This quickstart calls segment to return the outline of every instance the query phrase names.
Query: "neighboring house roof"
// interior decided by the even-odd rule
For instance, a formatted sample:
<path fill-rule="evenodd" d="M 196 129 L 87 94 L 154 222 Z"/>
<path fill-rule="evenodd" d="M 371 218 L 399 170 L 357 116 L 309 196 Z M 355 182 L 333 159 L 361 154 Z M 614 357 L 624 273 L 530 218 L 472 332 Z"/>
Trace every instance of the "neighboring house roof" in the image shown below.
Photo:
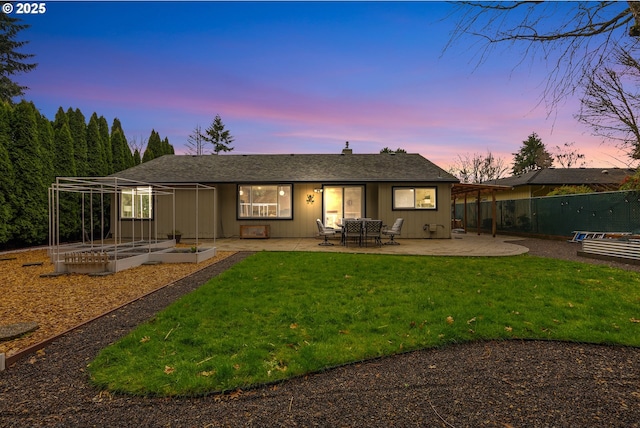
<path fill-rule="evenodd" d="M 545 185 L 549 186 L 580 185 L 608 187 L 616 186 L 620 185 L 626 176 L 634 174 L 635 170 L 630 169 L 610 168 L 546 168 L 533 171 L 517 176 L 494 180 L 490 184 L 504 185 L 513 187 L 529 185 Z"/>
<path fill-rule="evenodd" d="M 111 176 L 152 183 L 242 183 L 275 182 L 442 182 L 458 183 L 458 179 L 418 154 L 388 154 L 322 154 L 236 155 L 205 155 L 201 156 L 181 155 L 166 155 L 117 173 Z"/>

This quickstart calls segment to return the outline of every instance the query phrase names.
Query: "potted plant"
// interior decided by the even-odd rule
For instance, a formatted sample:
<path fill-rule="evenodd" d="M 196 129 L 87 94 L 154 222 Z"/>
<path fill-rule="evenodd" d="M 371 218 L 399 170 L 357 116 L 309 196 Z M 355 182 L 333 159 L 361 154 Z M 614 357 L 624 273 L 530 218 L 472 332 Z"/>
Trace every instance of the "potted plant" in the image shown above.
<path fill-rule="evenodd" d="M 167 234 L 169 240 L 170 239 L 175 239 L 176 243 L 180 243 L 181 237 L 181 232 L 178 230 L 173 230 Z"/>

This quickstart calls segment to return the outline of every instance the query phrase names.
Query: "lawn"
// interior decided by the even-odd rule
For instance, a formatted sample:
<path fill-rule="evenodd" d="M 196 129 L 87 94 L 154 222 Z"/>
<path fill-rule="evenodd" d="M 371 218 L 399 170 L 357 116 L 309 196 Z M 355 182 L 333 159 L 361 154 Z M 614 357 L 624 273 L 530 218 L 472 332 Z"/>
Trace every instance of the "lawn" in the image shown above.
<path fill-rule="evenodd" d="M 596 265 L 529 256 L 472 258 L 349 254 L 260 252 L 243 261 L 178 301 L 118 342 L 103 350 L 88 368 L 96 385 L 114 391 L 139 395 L 190 396 L 252 387 L 349 363 L 418 349 L 476 340 L 543 339 L 640 346 L 640 274 Z"/>

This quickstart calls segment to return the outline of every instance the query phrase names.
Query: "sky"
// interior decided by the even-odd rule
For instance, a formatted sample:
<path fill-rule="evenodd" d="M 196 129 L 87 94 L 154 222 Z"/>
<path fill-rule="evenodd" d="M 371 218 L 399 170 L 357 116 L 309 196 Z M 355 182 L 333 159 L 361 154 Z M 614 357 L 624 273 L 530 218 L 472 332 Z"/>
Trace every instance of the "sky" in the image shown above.
<path fill-rule="evenodd" d="M 514 154 L 534 131 L 550 152 L 568 143 L 585 156 L 586 167 L 626 167 L 626 157 L 610 143 L 603 143 L 575 120 L 580 100 L 568 99 L 550 114 L 540 97 L 548 71 L 545 64 L 517 66 L 521 52 L 502 48 L 479 65 L 473 41 L 463 40 L 446 49 L 457 21 L 449 15 L 454 5 L 442 2 L 204 2 L 141 1 L 133 2 L 46 1 L 44 14 L 12 14 L 31 26 L 19 35 L 29 42 L 21 51 L 34 54 L 38 68 L 15 79 L 30 88 L 24 96 L 51 120 L 59 107 L 80 109 L 88 119 L 94 111 L 111 122 L 118 117 L 129 141 L 146 142 L 153 128 L 171 143 L 179 155 L 187 152 L 186 141 L 196 126 L 208 127 L 217 114 L 235 139 L 232 154 L 313 153 L 340 153 L 347 140 L 354 153 L 377 153 L 385 147 L 420 154 L 446 170 L 461 157 L 490 153 L 510 165 Z"/>

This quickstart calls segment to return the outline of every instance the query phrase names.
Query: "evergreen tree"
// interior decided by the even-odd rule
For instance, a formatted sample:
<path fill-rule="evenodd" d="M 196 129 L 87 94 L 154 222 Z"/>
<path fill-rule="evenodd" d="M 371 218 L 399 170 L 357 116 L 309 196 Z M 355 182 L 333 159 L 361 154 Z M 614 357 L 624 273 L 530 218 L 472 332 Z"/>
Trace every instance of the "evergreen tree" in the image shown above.
<path fill-rule="evenodd" d="M 110 138 L 109 130 L 109 126 L 107 120 L 101 115 L 98 119 L 98 123 L 101 139 L 103 146 L 103 156 L 106 166 L 105 175 L 113 174 L 113 155 Z"/>
<path fill-rule="evenodd" d="M 16 202 L 13 199 L 15 182 L 13 169 L 8 150 L 11 138 L 10 131 L 10 124 L 11 108 L 8 103 L 0 101 L 0 248 L 13 238 L 13 230 L 14 208 Z"/>
<path fill-rule="evenodd" d="M 29 25 L 21 24 L 19 19 L 10 16 L 4 13 L 0 13 L 0 101 L 5 101 L 11 103 L 13 98 L 22 96 L 27 88 L 13 81 L 11 77 L 17 74 L 29 72 L 38 65 L 34 63 L 26 63 L 25 61 L 34 56 L 31 54 L 25 54 L 17 51 L 29 42 L 23 41 L 17 41 L 16 37 L 20 31 L 29 28 Z"/>
<path fill-rule="evenodd" d="M 169 142 L 168 138 L 161 140 L 159 133 L 152 129 L 150 136 L 148 140 L 146 149 L 143 155 L 142 161 L 143 163 L 155 158 L 158 157 L 169 154 L 174 154 L 174 148 Z"/>
<path fill-rule="evenodd" d="M 106 163 L 104 159 L 104 150 L 99 125 L 98 115 L 94 112 L 90 118 L 87 128 L 87 175 L 93 177 L 106 175 L 107 168 L 106 167 Z"/>
<path fill-rule="evenodd" d="M 234 142 L 234 138 L 225 127 L 219 115 L 216 115 L 215 119 L 209 127 L 201 137 L 206 141 L 213 145 L 213 150 L 216 155 L 221 151 L 228 152 L 234 149 L 229 145 Z"/>
<path fill-rule="evenodd" d="M 60 177 L 73 177 L 77 175 L 75 164 L 74 148 L 71 134 L 68 123 L 62 123 L 61 127 L 55 130 L 54 136 L 55 156 L 54 158 L 56 167 L 55 174 Z"/>
<path fill-rule="evenodd" d="M 114 172 L 118 172 L 124 170 L 128 168 L 126 158 L 125 160 L 126 153 L 129 149 L 125 138 L 122 131 L 119 127 L 112 127 L 111 139 L 113 158 L 113 164 Z"/>
<path fill-rule="evenodd" d="M 138 149 L 135 149 L 133 156 L 134 160 L 134 164 L 137 165 L 141 164 L 142 162 L 140 155 L 140 153 Z"/>
<path fill-rule="evenodd" d="M 148 162 L 156 157 L 152 149 L 148 147 L 147 147 L 142 158 L 142 163 Z"/>
<path fill-rule="evenodd" d="M 112 148 L 114 159 L 114 173 L 134 166 L 134 162 L 132 153 L 127 141 L 125 134 L 120 121 L 118 118 L 114 118 L 111 130 L 112 136 Z M 119 166 L 120 169 L 115 169 L 116 166 L 115 163 L 116 152 L 118 152 L 117 156 L 123 161 Z M 113 137 L 115 130 L 120 134 L 121 138 L 119 137 L 117 144 L 113 142 Z"/>
<path fill-rule="evenodd" d="M 168 137 L 165 137 L 165 138 L 162 143 L 164 152 L 164 154 L 169 154 L 174 155 L 175 153 L 174 147 L 169 143 Z"/>
<path fill-rule="evenodd" d="M 61 106 L 59 109 L 57 110 L 53 124 L 54 131 L 59 129 L 65 124 L 69 127 L 69 120 L 67 115 Z"/>
<path fill-rule="evenodd" d="M 59 231 L 61 240 L 77 239 L 81 237 L 80 228 L 80 218 L 81 207 L 79 195 L 74 193 L 61 192 L 59 196 Z M 73 153 L 73 143 L 71 133 L 68 124 L 63 122 L 61 127 L 55 130 L 54 135 L 56 174 L 61 177 L 76 177 L 75 160 Z"/>
<path fill-rule="evenodd" d="M 395 150 L 393 150 L 388 147 L 385 147 L 379 151 L 382 154 L 389 154 L 394 153 L 398 154 L 407 153 L 406 150 L 402 149 L 403 148 L 398 148 Z"/>
<path fill-rule="evenodd" d="M 45 117 L 38 112 L 34 105 L 33 107 L 36 112 L 36 118 L 38 122 L 38 133 L 40 144 L 43 167 L 43 184 L 48 188 L 55 180 L 54 149 L 54 133 L 52 123 Z"/>
<path fill-rule="evenodd" d="M 162 155 L 163 153 L 162 142 L 159 134 L 153 128 L 152 130 L 149 139 L 148 139 L 146 148 L 143 154 L 142 163 L 146 162 Z"/>
<path fill-rule="evenodd" d="M 514 158 L 513 174 L 518 175 L 539 169 L 548 168 L 552 166 L 553 162 L 552 156 L 546 149 L 539 136 L 534 132 L 529 136 L 527 140 L 523 141 L 523 145 L 519 152 L 513 154 Z"/>
<path fill-rule="evenodd" d="M 14 169 L 15 183 L 13 190 L 15 196 L 14 237 L 22 243 L 29 244 L 36 244 L 45 242 L 47 234 L 47 187 L 43 183 L 43 175 L 42 154 L 39 142 L 38 133 L 37 112 L 34 105 L 23 100 L 13 109 L 11 129 L 12 136 L 8 149 L 10 158 Z"/>
<path fill-rule="evenodd" d="M 87 151 L 86 128 L 85 117 L 79 109 L 73 110 L 70 107 L 67 112 L 67 116 L 69 121 L 69 126 L 74 144 L 74 152 L 77 175 L 81 177 L 87 176 L 88 164 Z"/>

